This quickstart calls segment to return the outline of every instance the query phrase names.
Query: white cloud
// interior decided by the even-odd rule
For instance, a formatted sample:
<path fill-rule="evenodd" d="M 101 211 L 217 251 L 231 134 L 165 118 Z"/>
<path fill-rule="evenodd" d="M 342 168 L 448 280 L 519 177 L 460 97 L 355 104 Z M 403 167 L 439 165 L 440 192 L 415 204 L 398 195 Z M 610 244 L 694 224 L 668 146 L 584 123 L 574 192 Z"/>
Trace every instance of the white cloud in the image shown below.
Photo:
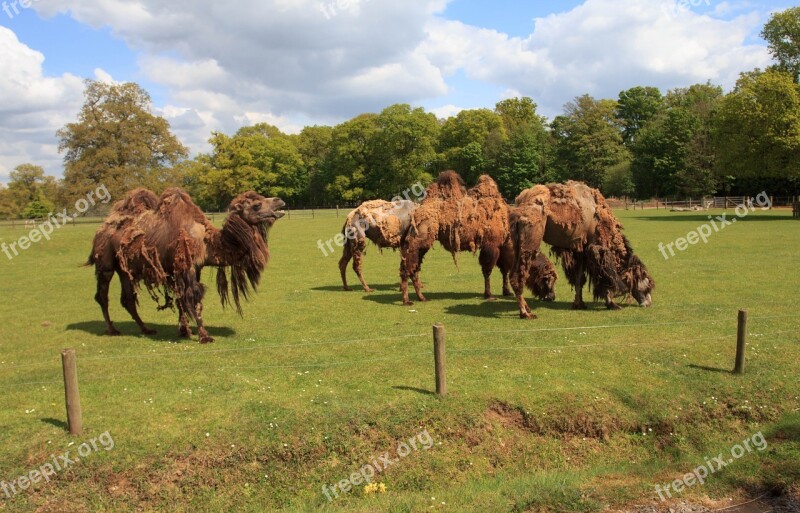
<path fill-rule="evenodd" d="M 638 85 L 652 85 L 667 89 L 709 80 L 729 88 L 734 84 L 739 72 L 768 65 L 769 57 L 764 47 L 746 44 L 747 37 L 760 27 L 761 17 L 754 13 L 725 21 L 689 10 L 673 10 L 662 8 L 667 4 L 645 0 L 630 0 L 623 5 L 611 0 L 588 0 L 573 10 L 536 19 L 534 32 L 526 38 L 511 37 L 496 31 L 481 29 L 455 21 L 436 19 L 428 24 L 429 37 L 422 49 L 435 66 L 450 73 L 463 69 L 468 77 L 489 82 L 518 91 L 535 99 L 545 113 L 552 116 L 560 111 L 562 105 L 576 96 L 587 93 L 600 97 L 616 98 L 621 90 Z"/>
<path fill-rule="evenodd" d="M 428 111 L 436 115 L 437 118 L 441 119 L 445 119 L 456 116 L 460 112 L 465 109 L 452 104 L 448 104 L 443 106 L 434 108 L 428 109 Z"/>
<path fill-rule="evenodd" d="M 622 4 L 611 0 L 588 0 L 571 10 L 536 19 L 533 32 L 526 37 L 512 37 L 500 31 L 480 28 L 441 17 L 448 0 L 241 0 L 232 3 L 209 0 L 176 3 L 157 0 L 38 0 L 32 6 L 44 17 L 64 12 L 80 22 L 96 28 L 107 27 L 137 54 L 140 73 L 166 91 L 165 101 L 154 110 L 168 119 L 175 133 L 196 152 L 208 150 L 207 140 L 213 130 L 231 133 L 244 124 L 265 121 L 293 133 L 306 124 L 332 124 L 365 112 L 376 112 L 393 103 L 444 105 L 433 111 L 441 117 L 458 113 L 457 103 L 476 103 L 469 91 L 469 79 L 491 85 L 503 98 L 519 94 L 531 96 L 548 117 L 559 113 L 564 103 L 585 92 L 598 97 L 616 97 L 621 90 L 638 85 L 652 85 L 666 89 L 709 80 L 730 88 L 740 72 L 769 64 L 766 48 L 745 43 L 759 30 L 764 18 L 739 0 L 691 9 L 671 9 L 676 0 L 628 0 Z M 46 77 L 42 75 L 42 55 L 19 43 L 12 31 L 0 28 L 0 94 L 16 100 L 1 106 L 0 180 L 11 163 L 33 160 L 55 166 L 60 159 L 55 152 L 54 130 L 74 119 L 81 103 L 82 84 L 78 76 Z M 103 70 L 95 70 L 97 80 L 115 80 Z M 486 98 L 484 107 L 491 108 L 498 97 Z M 449 79 L 458 80 L 458 91 L 448 86 Z M 730 19 L 732 12 L 747 13 Z M 457 99 L 464 92 L 469 100 Z"/>
<path fill-rule="evenodd" d="M 42 72 L 43 55 L 22 44 L 13 31 L 0 26 L 0 98 L 4 99 L 0 105 L 0 181 L 7 181 L 9 172 L 17 165 L 28 162 L 43 166 L 51 174 L 60 174 L 61 159 L 57 151 L 56 131 L 74 118 L 81 106 L 83 87 L 82 79 L 70 74 L 65 74 L 60 77 L 45 77 Z"/>

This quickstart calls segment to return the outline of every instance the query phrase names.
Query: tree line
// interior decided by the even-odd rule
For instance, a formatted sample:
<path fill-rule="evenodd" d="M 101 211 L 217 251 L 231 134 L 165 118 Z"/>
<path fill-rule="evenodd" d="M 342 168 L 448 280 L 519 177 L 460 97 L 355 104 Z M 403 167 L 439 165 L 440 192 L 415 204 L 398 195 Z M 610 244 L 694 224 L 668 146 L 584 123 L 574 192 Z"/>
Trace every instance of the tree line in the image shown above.
<path fill-rule="evenodd" d="M 41 167 L 24 163 L 11 172 L 9 185 L 0 187 L 0 217 L 42 217 L 57 207 L 66 207 L 102 182 L 116 199 L 132 188 L 143 186 L 158 191 L 173 185 L 187 189 L 205 210 L 223 210 L 236 193 L 252 189 L 269 196 L 280 196 L 291 205 L 345 205 L 376 198 L 390 198 L 413 183 L 427 184 L 442 170 L 455 169 L 471 184 L 484 172 L 494 177 L 508 201 L 533 184 L 575 179 L 601 189 L 605 195 L 639 198 L 666 198 L 748 194 L 766 189 L 776 196 L 800 193 L 800 6 L 773 15 L 762 32 L 777 63 L 767 69 L 743 72 L 730 93 L 709 82 L 663 92 L 656 87 L 638 86 L 620 92 L 616 99 L 598 99 L 585 94 L 566 104 L 562 113 L 550 121 L 538 113 L 535 101 L 527 97 L 504 99 L 491 108 L 464 110 L 444 121 L 423 109 L 404 104 L 391 105 L 380 112 L 362 114 L 335 126 L 308 126 L 298 134 L 287 134 L 266 123 L 241 128 L 235 134 L 211 133 L 211 151 L 188 158 L 188 149 L 171 133 L 167 121 L 152 113 L 150 95 L 135 83 L 109 84 L 87 80 L 84 103 L 77 120 L 58 131 L 59 149 L 64 153 L 64 177 L 60 181 L 45 175 Z"/>

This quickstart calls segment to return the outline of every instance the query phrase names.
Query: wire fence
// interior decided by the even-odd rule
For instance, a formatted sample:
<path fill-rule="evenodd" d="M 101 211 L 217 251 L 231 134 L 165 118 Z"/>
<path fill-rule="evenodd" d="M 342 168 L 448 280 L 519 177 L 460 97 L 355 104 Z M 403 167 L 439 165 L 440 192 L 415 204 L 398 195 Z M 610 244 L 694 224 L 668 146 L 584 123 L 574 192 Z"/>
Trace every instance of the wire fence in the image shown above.
<path fill-rule="evenodd" d="M 191 352 L 161 352 L 79 358 L 79 362 L 82 366 L 88 363 L 122 360 L 182 357 L 188 360 L 195 356 L 260 351 L 279 351 L 293 348 L 365 344 L 377 342 L 399 341 L 430 337 L 430 333 L 414 333 L 402 335 L 357 339 L 325 341 L 307 341 L 285 344 L 261 344 L 233 348 L 211 349 L 202 348 Z M 422 352 L 407 352 L 384 357 L 347 360 L 319 363 L 303 363 L 213 366 L 210 370 L 207 363 L 202 367 L 193 366 L 163 369 L 150 369 L 146 371 L 109 376 L 91 377 L 81 381 L 89 384 L 116 380 L 123 377 L 148 376 L 195 371 L 217 371 L 273 369 L 330 368 L 400 360 L 432 355 L 430 351 Z M 601 343 L 546 345 L 526 345 L 497 347 L 449 349 L 448 354 L 463 355 L 492 352 L 544 350 L 578 350 L 590 348 L 631 347 L 690 344 L 702 341 L 717 340 L 736 340 L 736 332 L 728 334 L 689 339 L 673 338 L 630 343 L 605 342 Z M 451 331 L 448 336 L 459 337 L 504 334 L 530 334 L 546 332 L 570 332 L 580 330 L 607 330 L 682 325 L 732 324 L 731 318 L 656 323 L 632 323 L 605 325 L 572 326 L 513 330 Z M 53 361 L 44 361 L 26 364 L 0 364 L 0 370 L 11 370 L 37 368 L 53 368 L 56 372 L 61 370 L 56 359 Z M 0 389 L 62 384 L 60 380 L 0 384 Z M 792 329 L 758 333 L 759 337 L 776 335 L 797 334 L 800 326 L 793 326 Z M 800 319 L 799 315 L 775 315 L 771 316 L 750 317 L 750 321 L 782 319 Z"/>
<path fill-rule="evenodd" d="M 298 208 L 286 207 L 284 210 L 286 213 L 285 219 L 308 219 L 345 217 L 352 209 L 352 207 L 346 206 L 324 206 L 320 207 L 302 207 Z M 48 221 L 44 218 L 38 219 L 15 219 L 0 219 L 0 227 L 4 227 L 22 230 L 29 230 L 33 229 Z M 75 227 L 79 226 L 92 225 L 98 226 L 105 220 L 105 216 L 79 216 L 75 217 L 70 217 L 60 226 L 70 226 Z M 227 212 L 208 212 L 204 214 L 215 224 L 221 224 L 227 216 Z"/>

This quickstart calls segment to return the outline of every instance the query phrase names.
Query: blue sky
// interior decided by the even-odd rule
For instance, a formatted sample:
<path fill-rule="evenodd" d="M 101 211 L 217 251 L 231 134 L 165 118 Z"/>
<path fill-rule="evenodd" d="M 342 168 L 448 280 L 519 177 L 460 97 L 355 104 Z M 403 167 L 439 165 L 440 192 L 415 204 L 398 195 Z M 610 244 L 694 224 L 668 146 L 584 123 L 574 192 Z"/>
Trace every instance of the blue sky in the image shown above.
<path fill-rule="evenodd" d="M 394 103 L 411 103 L 445 117 L 465 108 L 492 107 L 498 100 L 517 95 L 532 96 L 543 115 L 553 118 L 565 103 L 582 94 L 615 98 L 622 89 L 647 84 L 666 90 L 708 80 L 730 90 L 740 72 L 768 65 L 771 61 L 759 33 L 770 12 L 793 6 L 790 2 L 754 0 L 571 0 L 567 1 L 387 0 L 241 0 L 235 3 L 200 0 L 181 2 L 110 0 L 34 0 L 27 10 L 9 0 L 0 4 L 0 94 L 7 100 L 0 105 L 0 183 L 17 164 L 35 162 L 57 177 L 62 174 L 55 130 L 74 119 L 82 102 L 83 80 L 135 81 L 151 93 L 154 111 L 168 119 L 176 135 L 195 152 L 205 151 L 211 131 L 231 132 L 244 125 L 266 121 L 292 133 L 309 124 L 335 124 L 363 112 L 374 112 Z"/>

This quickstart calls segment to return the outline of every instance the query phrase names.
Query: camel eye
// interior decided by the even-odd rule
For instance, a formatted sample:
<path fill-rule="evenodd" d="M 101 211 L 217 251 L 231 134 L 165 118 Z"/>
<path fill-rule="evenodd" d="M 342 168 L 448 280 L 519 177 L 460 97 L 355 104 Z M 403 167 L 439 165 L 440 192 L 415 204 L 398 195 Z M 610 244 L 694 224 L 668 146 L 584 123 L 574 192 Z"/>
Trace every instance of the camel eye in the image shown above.
<path fill-rule="evenodd" d="M 258 211 L 261 209 L 261 203 L 257 203 L 252 206 L 253 210 Z"/>

